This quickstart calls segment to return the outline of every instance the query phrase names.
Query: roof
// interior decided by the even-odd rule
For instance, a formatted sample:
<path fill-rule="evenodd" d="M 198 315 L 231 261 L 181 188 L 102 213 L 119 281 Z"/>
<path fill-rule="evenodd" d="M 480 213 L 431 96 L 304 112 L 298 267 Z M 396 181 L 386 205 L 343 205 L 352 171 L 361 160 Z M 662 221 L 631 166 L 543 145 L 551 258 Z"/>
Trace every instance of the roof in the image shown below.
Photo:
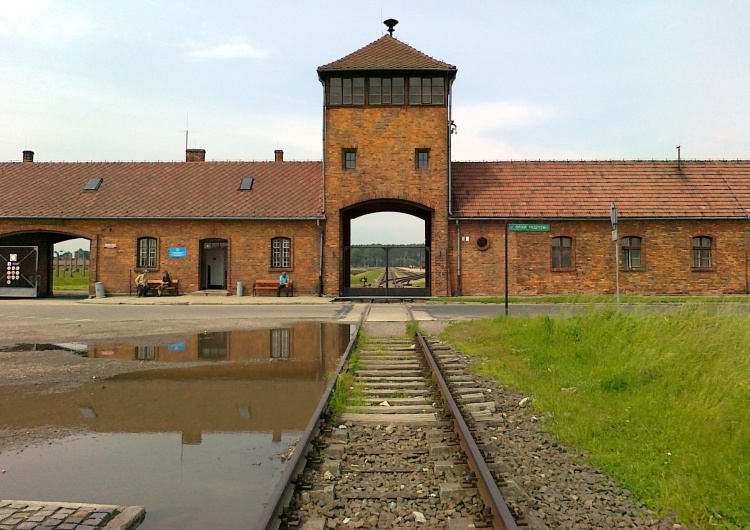
<path fill-rule="evenodd" d="M 385 35 L 379 39 L 360 49 L 338 60 L 317 68 L 318 74 L 337 72 L 349 70 L 433 70 L 451 72 L 455 75 L 456 67 L 447 63 L 435 59 L 425 54 L 389 35 Z"/>
<path fill-rule="evenodd" d="M 612 202 L 616 203 L 619 218 L 748 218 L 750 214 L 750 161 L 682 161 L 680 170 L 677 161 L 540 161 L 536 162 L 456 162 L 452 164 L 454 218 L 556 219 L 609 219 Z"/>
<path fill-rule="evenodd" d="M 0 163 L 0 218 L 90 219 L 113 218 L 213 218 L 322 218 L 322 162 L 180 162 L 158 163 L 137 162 L 101 163 L 27 163 Z M 90 178 L 103 178 L 98 191 L 82 191 Z M 243 177 L 253 177 L 252 190 L 238 191 Z"/>

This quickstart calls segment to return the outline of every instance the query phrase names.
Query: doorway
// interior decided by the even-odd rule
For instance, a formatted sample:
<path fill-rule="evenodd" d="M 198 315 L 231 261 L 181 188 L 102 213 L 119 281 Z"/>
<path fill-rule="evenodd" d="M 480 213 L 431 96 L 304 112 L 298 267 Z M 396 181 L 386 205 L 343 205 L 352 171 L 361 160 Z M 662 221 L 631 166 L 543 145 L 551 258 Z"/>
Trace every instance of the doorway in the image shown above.
<path fill-rule="evenodd" d="M 207 239 L 200 242 L 201 249 L 200 262 L 201 279 L 200 286 L 200 290 L 225 290 L 227 285 L 227 260 L 228 242 L 224 239 Z"/>

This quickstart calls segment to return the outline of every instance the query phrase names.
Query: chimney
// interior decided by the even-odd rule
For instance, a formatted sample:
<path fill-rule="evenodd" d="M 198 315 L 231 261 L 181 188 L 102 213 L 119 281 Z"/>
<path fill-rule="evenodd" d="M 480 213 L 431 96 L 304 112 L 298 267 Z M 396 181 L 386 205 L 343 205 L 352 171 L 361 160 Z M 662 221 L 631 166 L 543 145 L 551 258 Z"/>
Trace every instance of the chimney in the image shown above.
<path fill-rule="evenodd" d="M 278 149 L 274 151 L 275 157 L 275 161 L 278 162 L 283 162 L 283 150 Z"/>
<path fill-rule="evenodd" d="M 186 149 L 186 162 L 205 162 L 205 157 L 206 151 L 203 149 Z"/>
<path fill-rule="evenodd" d="M 23 162 L 26 163 L 30 163 L 34 161 L 34 152 L 29 150 L 24 150 L 23 153 Z"/>

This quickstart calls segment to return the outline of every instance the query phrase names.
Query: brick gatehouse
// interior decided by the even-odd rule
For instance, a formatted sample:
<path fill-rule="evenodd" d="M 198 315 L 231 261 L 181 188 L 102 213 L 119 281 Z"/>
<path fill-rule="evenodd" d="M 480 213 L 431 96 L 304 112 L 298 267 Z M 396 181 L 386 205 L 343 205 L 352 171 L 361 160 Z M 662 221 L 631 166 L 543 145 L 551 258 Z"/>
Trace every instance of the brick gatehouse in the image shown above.
<path fill-rule="evenodd" d="M 749 293 L 750 161 L 603 161 L 457 162 L 451 160 L 451 93 L 458 69 L 402 43 L 392 33 L 316 70 L 325 90 L 324 149 L 321 162 L 286 161 L 281 150 L 269 162 L 211 162 L 202 149 L 188 149 L 185 162 L 151 163 L 37 163 L 32 151 L 24 151 L 22 162 L 0 163 L 0 247 L 36 247 L 38 295 L 51 296 L 53 244 L 80 236 L 91 241 L 91 293 L 100 281 L 108 295 L 133 293 L 133 277 L 144 269 L 169 270 L 184 292 L 215 290 L 235 292 L 237 283 L 276 278 L 282 269 L 292 272 L 296 293 L 335 296 L 348 293 L 350 220 L 369 213 L 385 211 L 411 214 L 425 222 L 426 290 L 432 296 L 505 294 L 518 295 L 615 292 L 615 255 L 618 259 L 620 292 L 630 294 L 745 294 Z M 10 261 L 0 268 L 0 297 L 17 284 Z M 611 220 L 612 204 L 617 207 L 618 230 L 614 241 Z"/>

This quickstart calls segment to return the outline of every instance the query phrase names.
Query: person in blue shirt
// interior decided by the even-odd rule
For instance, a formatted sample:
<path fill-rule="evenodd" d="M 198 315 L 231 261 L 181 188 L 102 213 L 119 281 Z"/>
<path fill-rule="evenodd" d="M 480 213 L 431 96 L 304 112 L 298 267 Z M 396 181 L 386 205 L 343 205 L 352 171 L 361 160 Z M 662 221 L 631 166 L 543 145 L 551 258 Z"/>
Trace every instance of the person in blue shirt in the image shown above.
<path fill-rule="evenodd" d="M 289 291 L 288 284 L 290 280 L 288 275 L 286 271 L 283 271 L 279 278 L 279 284 L 277 290 L 277 297 L 279 297 L 282 289 L 286 292 L 286 296 L 289 297 Z"/>

